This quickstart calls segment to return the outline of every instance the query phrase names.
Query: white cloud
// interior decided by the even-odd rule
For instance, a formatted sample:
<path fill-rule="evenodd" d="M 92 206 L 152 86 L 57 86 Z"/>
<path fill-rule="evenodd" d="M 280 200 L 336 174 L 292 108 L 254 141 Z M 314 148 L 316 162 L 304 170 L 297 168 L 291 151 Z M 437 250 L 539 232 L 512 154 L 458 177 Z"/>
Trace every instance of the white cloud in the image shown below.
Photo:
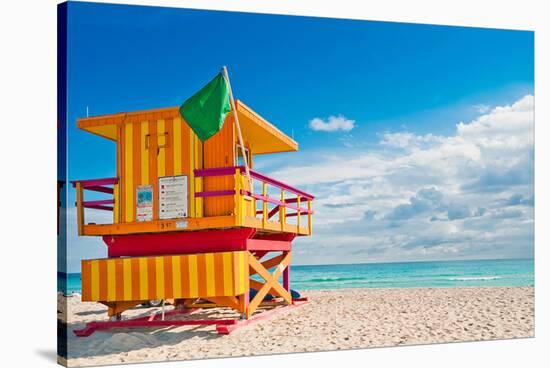
<path fill-rule="evenodd" d="M 478 104 L 473 106 L 473 108 L 480 114 L 484 114 L 490 111 L 490 106 L 486 104 Z"/>
<path fill-rule="evenodd" d="M 348 132 L 352 130 L 355 126 L 355 120 L 348 119 L 341 115 L 337 116 L 329 116 L 328 119 L 315 118 L 309 121 L 309 127 L 315 131 L 323 131 L 328 132 L 343 131 Z"/>
<path fill-rule="evenodd" d="M 504 148 L 518 148 L 533 145 L 534 96 L 528 95 L 519 100 L 512 105 L 494 108 L 490 113 L 482 115 L 471 123 L 466 124 L 462 122 L 457 125 L 457 135 L 484 147 L 489 147 L 508 146 Z"/>
<path fill-rule="evenodd" d="M 419 136 L 409 132 L 400 132 L 396 133 L 385 133 L 383 136 L 383 140 L 381 140 L 379 144 L 401 148 L 405 148 L 418 147 L 422 145 L 433 143 L 440 143 L 443 138 L 429 134 L 423 136 Z"/>
<path fill-rule="evenodd" d="M 328 153 L 324 154 L 303 152 L 305 165 L 300 166 L 288 166 L 283 162 L 278 170 L 272 170 L 269 175 L 314 194 L 314 236 L 297 238 L 294 250 L 296 263 L 325 263 L 426 260 L 432 259 L 528 257 L 533 255 L 533 198 L 534 96 L 526 96 L 511 105 L 493 108 L 470 122 L 457 124 L 455 133 L 447 136 L 429 134 L 419 135 L 410 131 L 384 132 L 377 147 L 363 148 L 355 147 L 352 155 Z M 70 270 L 78 269 L 79 259 L 105 257 L 106 249 L 100 238 L 76 236 L 74 208 L 68 214 L 68 261 Z M 98 213 L 96 219 L 90 216 L 89 221 L 106 222 L 110 213 Z M 326 122 L 321 120 L 322 124 L 331 124 L 331 117 Z"/>
<path fill-rule="evenodd" d="M 431 134 L 419 135 L 409 131 L 384 132 L 377 148 L 354 149 L 353 156 L 314 153 L 308 164 L 300 167 L 285 167 L 271 172 L 272 176 L 316 194 L 313 238 L 300 238 L 296 248 L 304 247 L 297 257 L 298 263 L 315 263 L 470 258 L 526 257 L 533 255 L 533 201 L 534 96 L 528 95 L 510 105 L 497 107 L 486 111 L 470 122 L 458 122 L 454 135 L 440 136 Z"/>

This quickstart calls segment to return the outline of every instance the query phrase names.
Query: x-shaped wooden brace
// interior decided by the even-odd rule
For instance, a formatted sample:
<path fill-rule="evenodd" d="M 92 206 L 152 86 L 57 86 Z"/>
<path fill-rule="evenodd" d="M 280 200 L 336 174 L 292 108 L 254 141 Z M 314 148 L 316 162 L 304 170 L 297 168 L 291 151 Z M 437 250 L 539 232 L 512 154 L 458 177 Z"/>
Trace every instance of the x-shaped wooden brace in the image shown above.
<path fill-rule="evenodd" d="M 282 297 L 289 305 L 292 301 L 290 293 L 279 284 L 278 280 L 285 268 L 290 264 L 292 256 L 290 251 L 287 253 L 264 262 L 262 265 L 251 253 L 248 258 L 250 268 L 254 271 L 249 273 L 251 275 L 257 273 L 264 279 L 265 283 L 261 283 L 251 279 L 249 284 L 253 287 L 259 287 L 257 294 L 255 296 L 250 302 L 247 309 L 247 318 L 251 316 L 261 303 L 266 295 L 272 290 L 277 295 Z M 267 269 L 276 265 L 277 263 L 278 265 L 272 275 Z M 279 262 L 273 264 L 275 259 Z"/>

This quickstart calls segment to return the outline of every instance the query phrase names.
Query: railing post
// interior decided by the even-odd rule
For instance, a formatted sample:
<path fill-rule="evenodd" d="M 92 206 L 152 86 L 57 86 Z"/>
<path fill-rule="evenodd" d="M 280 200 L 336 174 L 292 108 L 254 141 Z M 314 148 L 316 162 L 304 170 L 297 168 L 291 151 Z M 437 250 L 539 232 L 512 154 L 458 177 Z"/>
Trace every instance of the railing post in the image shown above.
<path fill-rule="evenodd" d="M 308 199 L 308 234 L 311 235 L 312 233 L 312 208 L 311 199 Z"/>
<path fill-rule="evenodd" d="M 290 265 L 289 263 L 285 269 L 284 268 L 283 275 L 283 286 L 285 290 L 289 293 L 291 293 L 290 274 Z"/>
<path fill-rule="evenodd" d="M 297 218 L 297 233 L 301 232 L 300 231 L 301 221 L 301 197 L 299 194 L 297 197 L 297 205 L 298 209 Z"/>
<path fill-rule="evenodd" d="M 119 223 L 119 212 L 120 214 L 119 208 L 120 204 L 119 197 L 119 185 L 114 183 L 113 188 L 113 200 L 114 198 L 113 205 L 113 223 Z"/>
<path fill-rule="evenodd" d="M 77 225 L 78 235 L 83 235 L 84 217 L 83 196 L 83 190 L 81 182 L 77 182 L 76 185 L 76 199 L 77 221 Z"/>
<path fill-rule="evenodd" d="M 286 217 L 286 208 L 284 205 L 280 205 L 279 208 L 279 216 L 281 224 L 281 231 L 284 231 L 285 229 Z M 284 189 L 281 189 L 281 196 L 280 201 L 284 203 L 285 201 Z"/>
<path fill-rule="evenodd" d="M 235 169 L 235 204 L 236 226 L 243 226 L 243 220 L 244 216 L 242 202 L 242 196 L 241 192 L 242 186 L 242 176 L 239 168 Z"/>
<path fill-rule="evenodd" d="M 265 228 L 267 223 L 268 211 L 268 202 L 265 200 L 267 196 L 267 184 L 266 182 L 262 182 L 262 194 L 264 198 L 263 204 L 263 215 L 262 222 L 263 228 Z"/>

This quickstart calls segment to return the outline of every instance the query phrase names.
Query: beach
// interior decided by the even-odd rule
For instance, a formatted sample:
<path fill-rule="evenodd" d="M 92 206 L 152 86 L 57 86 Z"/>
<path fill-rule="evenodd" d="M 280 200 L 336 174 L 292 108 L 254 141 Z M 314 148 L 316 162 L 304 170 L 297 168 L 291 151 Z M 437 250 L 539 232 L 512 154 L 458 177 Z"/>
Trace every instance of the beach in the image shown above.
<path fill-rule="evenodd" d="M 106 307 L 96 303 L 82 303 L 78 294 L 67 298 L 58 293 L 60 302 L 59 319 L 68 318 L 68 366 L 82 366 L 239 356 L 350 349 L 452 342 L 534 337 L 534 286 L 516 287 L 393 288 L 372 289 L 308 290 L 302 294 L 309 298 L 309 303 L 265 321 L 241 328 L 229 335 L 217 335 L 214 326 L 184 326 L 173 328 L 114 329 L 107 331 L 98 331 L 88 337 L 76 337 L 72 331 L 83 327 L 87 321 L 107 320 Z M 135 308 L 123 314 L 128 317 L 142 315 L 161 308 Z M 225 313 L 220 310 L 211 310 L 207 313 Z"/>

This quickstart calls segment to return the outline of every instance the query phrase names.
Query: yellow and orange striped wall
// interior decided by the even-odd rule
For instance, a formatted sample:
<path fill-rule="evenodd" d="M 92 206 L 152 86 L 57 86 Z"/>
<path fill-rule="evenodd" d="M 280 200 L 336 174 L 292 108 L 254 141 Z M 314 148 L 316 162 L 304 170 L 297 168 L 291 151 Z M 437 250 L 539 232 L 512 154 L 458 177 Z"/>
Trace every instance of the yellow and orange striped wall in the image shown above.
<path fill-rule="evenodd" d="M 236 296 L 244 294 L 248 284 L 248 256 L 246 251 L 225 252 L 183 255 L 82 260 L 82 301 L 116 302 L 161 299 L 171 299 L 207 297 Z"/>
<path fill-rule="evenodd" d="M 202 164 L 202 143 L 177 114 L 172 114 L 165 111 L 156 113 L 142 114 L 137 114 L 127 118 L 118 126 L 117 143 L 118 176 L 120 180 L 120 199 L 119 203 L 120 221 L 126 223 L 136 221 L 136 188 L 140 185 L 152 185 L 154 194 L 153 205 L 153 220 L 158 219 L 158 201 L 156 200 L 158 191 L 158 178 L 163 176 L 188 175 L 188 193 L 194 193 L 194 187 L 193 168 L 200 168 Z M 190 217 L 200 217 L 201 213 L 197 211 L 194 199 L 190 197 L 188 213 Z"/>
<path fill-rule="evenodd" d="M 117 147 L 117 176 L 120 180 L 116 190 L 114 209 L 114 223 L 130 223 L 136 221 L 136 190 L 138 185 L 151 185 L 153 189 L 153 220 L 158 220 L 158 178 L 166 176 L 187 175 L 189 199 L 188 217 L 194 217 L 231 215 L 234 208 L 234 199 L 229 197 L 205 198 L 195 198 L 194 193 L 202 190 L 211 191 L 230 189 L 234 187 L 234 178 L 230 176 L 202 178 L 194 178 L 193 169 L 224 167 L 235 165 L 235 127 L 232 115 L 228 115 L 221 131 L 203 144 L 181 117 L 177 108 L 166 108 L 126 114 L 120 114 L 113 117 L 93 117 L 79 120 L 79 127 L 116 141 Z"/>
<path fill-rule="evenodd" d="M 120 113 L 81 118 L 77 120 L 77 126 L 81 129 L 116 142 L 117 154 L 116 175 L 118 182 L 114 187 L 113 224 L 128 224 L 136 222 L 136 197 L 138 185 L 151 185 L 153 197 L 152 221 L 159 221 L 158 182 L 160 177 L 186 175 L 188 184 L 188 207 L 187 216 L 191 218 L 235 216 L 236 205 L 234 196 L 210 196 L 202 198 L 195 197 L 196 192 L 212 192 L 236 189 L 235 175 L 194 178 L 194 170 L 236 166 L 236 146 L 238 142 L 234 114 L 228 114 L 221 130 L 205 142 L 200 141 L 181 116 L 178 106 L 164 108 Z M 298 147 L 296 142 L 281 132 L 243 103 L 237 100 L 237 107 L 245 148 L 250 151 L 249 163 L 252 168 L 254 155 L 272 153 L 297 151 Z M 246 207 L 250 217 L 255 217 L 255 203 L 251 202 Z M 244 183 L 240 186 L 245 188 L 248 184 Z"/>

